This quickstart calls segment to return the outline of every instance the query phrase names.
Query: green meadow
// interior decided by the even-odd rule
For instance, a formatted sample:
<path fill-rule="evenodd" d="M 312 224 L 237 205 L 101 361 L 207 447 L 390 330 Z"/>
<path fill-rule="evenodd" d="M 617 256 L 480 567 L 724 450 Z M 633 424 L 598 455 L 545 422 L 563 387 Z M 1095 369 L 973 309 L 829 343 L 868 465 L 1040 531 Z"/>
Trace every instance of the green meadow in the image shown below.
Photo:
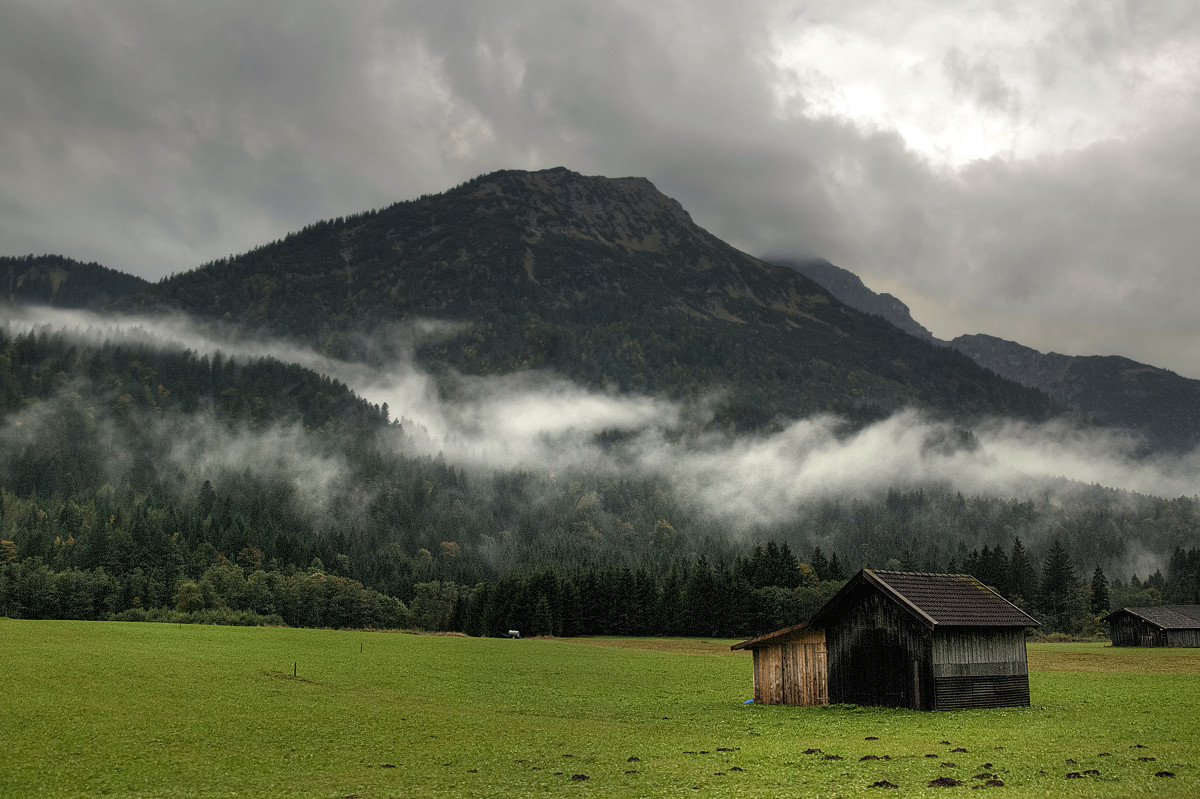
<path fill-rule="evenodd" d="M 751 658 L 723 641 L 614 639 L 506 640 L 375 632 L 0 619 L 0 796 L 244 796 L 248 797 L 605 796 L 947 796 L 998 780 L 985 790 L 1003 796 L 1125 797 L 1145 792 L 1164 797 L 1200 795 L 1200 650 L 1117 650 L 1100 644 L 1030 645 L 1032 708 L 929 713 L 853 707 L 803 708 L 744 705 L 751 692 Z M 958 780 L 957 787 L 929 787 L 938 778 Z M 870 787 L 886 781 L 899 789 Z"/>

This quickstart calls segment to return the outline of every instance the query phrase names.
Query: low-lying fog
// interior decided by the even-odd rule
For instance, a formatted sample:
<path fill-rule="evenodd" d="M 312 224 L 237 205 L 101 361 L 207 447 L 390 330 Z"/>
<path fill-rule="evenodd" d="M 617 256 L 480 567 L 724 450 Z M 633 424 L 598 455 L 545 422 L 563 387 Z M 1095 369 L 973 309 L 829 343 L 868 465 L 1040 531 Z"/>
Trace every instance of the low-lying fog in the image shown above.
<path fill-rule="evenodd" d="M 618 394 L 584 388 L 553 374 L 530 372 L 497 377 L 453 376 L 453 392 L 440 392 L 437 380 L 407 356 L 383 368 L 325 358 L 309 349 L 277 341 L 221 340 L 184 318 L 112 318 L 89 313 L 30 308 L 19 311 L 7 323 L 14 333 L 41 327 L 97 343 L 115 336 L 208 355 L 219 351 L 232 358 L 270 357 L 297 363 L 341 381 L 374 404 L 387 403 L 392 417 L 411 429 L 405 446 L 422 448 L 466 469 L 509 468 L 552 471 L 629 472 L 659 475 L 714 516 L 735 527 L 786 519 L 802 503 L 827 497 L 876 496 L 889 488 L 906 489 L 930 485 L 949 486 L 964 493 L 1012 497 L 1033 496 L 1070 481 L 1169 497 L 1195 495 L 1200 484 L 1200 451 L 1181 456 L 1135 457 L 1134 441 L 1117 431 L 1081 430 L 1064 422 L 1029 424 L 997 419 L 980 419 L 970 430 L 979 446 L 946 446 L 962 437 L 959 431 L 910 409 L 862 429 L 850 430 L 837 416 L 825 415 L 792 421 L 776 433 L 735 436 L 698 432 L 721 396 L 689 406 L 651 397 Z M 299 444 L 294 434 L 274 431 L 270 439 L 238 441 L 234 435 L 204 435 L 192 430 L 180 454 L 194 462 L 213 456 L 210 449 L 242 451 L 245 464 L 270 463 L 268 453 Z M 447 335 L 453 327 L 432 321 L 400 328 L 395 335 L 412 346 L 426 336 Z M 321 463 L 309 470 L 313 481 L 331 480 L 337 464 Z M 621 430 L 621 444 L 600 445 L 597 433 Z"/>

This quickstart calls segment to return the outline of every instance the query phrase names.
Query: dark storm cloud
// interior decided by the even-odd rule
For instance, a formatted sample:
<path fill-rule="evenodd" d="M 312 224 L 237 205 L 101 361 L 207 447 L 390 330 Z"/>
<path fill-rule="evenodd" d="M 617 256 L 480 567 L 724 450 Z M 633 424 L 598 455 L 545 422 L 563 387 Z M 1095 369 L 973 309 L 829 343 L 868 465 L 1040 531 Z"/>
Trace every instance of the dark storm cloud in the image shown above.
<path fill-rule="evenodd" d="M 564 166 L 590 174 L 645 176 L 683 203 L 699 224 L 751 253 L 818 254 L 851 269 L 998 314 L 1023 315 L 1029 334 L 1057 325 L 1119 324 L 1111 336 L 1078 332 L 1078 349 L 1142 337 L 1139 357 L 1200 376 L 1200 355 L 1189 360 L 1179 337 L 1199 332 L 1190 304 L 1200 229 L 1190 221 L 1200 175 L 1199 13 L 1194 3 L 899 3 L 535 2 L 130 2 L 55 3 L 3 0 L 0 9 L 0 245 L 2 253 L 57 252 L 154 277 L 255 246 L 316 220 L 439 191 L 486 170 Z M 938 147 L 958 137 L 951 153 L 985 152 L 984 160 L 940 160 Z M 981 330 L 1020 339 L 1020 329 Z M 1173 333 L 1173 349 L 1155 337 Z"/>

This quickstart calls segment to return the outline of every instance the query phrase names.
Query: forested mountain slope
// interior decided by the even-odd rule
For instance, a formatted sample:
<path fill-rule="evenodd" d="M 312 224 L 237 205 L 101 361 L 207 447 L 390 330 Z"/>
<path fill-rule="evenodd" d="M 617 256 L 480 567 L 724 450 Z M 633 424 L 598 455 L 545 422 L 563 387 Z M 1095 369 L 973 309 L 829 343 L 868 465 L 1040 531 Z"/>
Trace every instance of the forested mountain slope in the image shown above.
<path fill-rule="evenodd" d="M 149 288 L 151 284 L 146 280 L 93 263 L 84 263 L 56 255 L 29 256 L 20 257 L 0 257 L 0 302 L 46 305 L 61 308 L 100 309 L 109 303 Z"/>
<path fill-rule="evenodd" d="M 780 416 L 793 418 L 830 410 L 860 421 L 879 418 L 908 405 L 959 418 L 988 413 L 1043 418 L 1053 411 L 1045 396 L 995 376 L 959 354 L 904 335 L 881 320 L 847 307 L 803 275 L 744 255 L 695 225 L 682 207 L 643 179 L 585 177 L 561 168 L 540 172 L 501 172 L 483 176 L 450 191 L 353 217 L 316 224 L 279 242 L 166 279 L 126 307 L 175 308 L 207 318 L 232 320 L 271 335 L 295 337 L 338 357 L 364 355 L 363 339 L 405 319 L 431 318 L 464 324 L 453 338 L 424 345 L 418 355 L 429 366 L 447 365 L 469 374 L 490 374 L 545 367 L 588 386 L 690 398 L 721 391 L 728 398 L 719 418 L 736 427 L 758 427 Z"/>
<path fill-rule="evenodd" d="M 109 310 L 178 310 L 213 323 L 205 355 L 159 341 L 137 325 L 126 335 L 82 329 L 0 326 L 0 614 L 84 618 L 231 619 L 339 626 L 414 624 L 492 633 L 516 626 L 568 633 L 747 634 L 798 621 L 838 579 L 861 566 L 976 572 L 1038 609 L 1061 601 L 1036 587 L 1036 565 L 1065 545 L 1084 572 L 1100 566 L 1123 579 L 1162 571 L 1153 585 L 1128 582 L 1130 596 L 1200 597 L 1200 554 L 1180 560 L 1200 525 L 1196 498 L 1163 499 L 1031 473 L 1028 482 L 979 480 L 980 469 L 1009 470 L 962 426 L 927 421 L 929 417 L 1040 420 L 1054 411 L 1046 396 L 982 369 L 963 354 L 908 336 L 880 318 L 852 310 L 803 276 L 736 251 L 694 225 L 683 209 L 643 180 L 593 178 L 552 170 L 486 175 L 447 193 L 313 226 L 284 240 L 150 285 L 59 262 L 58 294 L 80 273 L 115 286 Z M 622 390 L 678 398 L 718 397 L 717 429 L 682 426 L 610 435 L 606 426 L 542 438 L 539 458 L 508 465 L 462 457 L 451 434 L 439 440 L 327 376 L 270 358 L 217 356 L 219 333 L 233 331 L 243 353 L 259 351 L 255 332 L 394 367 L 386 345 L 395 324 L 417 320 L 440 320 L 452 332 L 419 345 L 415 374 L 428 391 L 405 394 L 411 406 L 430 399 L 481 428 L 505 421 L 469 405 L 453 372 L 486 377 L 543 369 L 599 390 L 588 397 L 615 401 Z M 1071 582 L 1072 629 L 1093 622 L 1084 588 Z M 823 411 L 838 411 L 859 424 L 849 430 L 820 416 L 785 423 Z M 900 485 L 864 479 L 879 464 Z M 582 456 L 550 464 L 559 446 Z M 977 478 L 960 491 L 954 481 L 966 470 Z M 997 564 L 1023 563 L 1018 580 Z M 561 391 L 540 407 L 556 413 Z M 924 409 L 872 423 L 905 407 Z"/>

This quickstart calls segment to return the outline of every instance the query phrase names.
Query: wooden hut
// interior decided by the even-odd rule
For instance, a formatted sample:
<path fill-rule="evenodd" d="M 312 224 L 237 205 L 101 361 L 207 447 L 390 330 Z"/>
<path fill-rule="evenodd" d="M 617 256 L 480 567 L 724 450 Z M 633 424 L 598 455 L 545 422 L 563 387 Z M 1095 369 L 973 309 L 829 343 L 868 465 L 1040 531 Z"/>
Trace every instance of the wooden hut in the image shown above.
<path fill-rule="evenodd" d="M 1037 621 L 970 575 L 910 573 L 865 569 L 853 577 L 809 622 L 810 627 L 825 629 L 829 702 L 900 707 L 922 710 L 1016 706 L 1027 706 L 1030 702 L 1024 628 L 1039 626 Z"/>
<path fill-rule="evenodd" d="M 736 644 L 731 648 L 752 650 L 755 703 L 806 705 L 841 703 L 902 707 L 923 710 L 1013 706 L 1026 706 L 1030 703 L 1024 628 L 1039 626 L 1037 621 L 970 575 L 922 574 L 863 569 L 805 624 L 793 626 Z"/>
<path fill-rule="evenodd" d="M 753 696 L 755 704 L 820 705 L 828 704 L 828 688 L 824 631 L 802 624 L 786 628 L 736 644 L 731 650 L 747 649 L 753 652 Z"/>
<path fill-rule="evenodd" d="M 1102 620 L 1109 623 L 1112 646 L 1200 647 L 1200 605 L 1172 605 L 1152 607 L 1122 608 L 1107 615 Z"/>

